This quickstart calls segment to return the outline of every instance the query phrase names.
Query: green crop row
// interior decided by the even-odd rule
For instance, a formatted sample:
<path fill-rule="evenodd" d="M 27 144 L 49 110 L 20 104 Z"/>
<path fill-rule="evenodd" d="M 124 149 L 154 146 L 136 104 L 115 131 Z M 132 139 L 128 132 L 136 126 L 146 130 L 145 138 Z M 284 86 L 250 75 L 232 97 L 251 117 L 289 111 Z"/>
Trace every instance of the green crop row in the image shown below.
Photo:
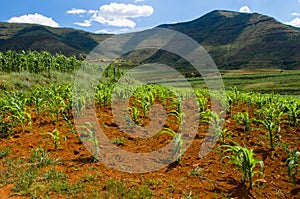
<path fill-rule="evenodd" d="M 48 52 L 44 52 L 30 51 L 26 52 L 24 51 L 18 52 L 10 50 L 5 52 L 0 52 L 0 71 L 8 73 L 13 72 L 20 72 L 27 71 L 32 73 L 49 72 L 52 70 L 63 72 L 73 71 L 77 69 L 82 65 L 82 61 L 78 60 L 74 57 L 67 57 L 61 54 L 52 55 Z"/>

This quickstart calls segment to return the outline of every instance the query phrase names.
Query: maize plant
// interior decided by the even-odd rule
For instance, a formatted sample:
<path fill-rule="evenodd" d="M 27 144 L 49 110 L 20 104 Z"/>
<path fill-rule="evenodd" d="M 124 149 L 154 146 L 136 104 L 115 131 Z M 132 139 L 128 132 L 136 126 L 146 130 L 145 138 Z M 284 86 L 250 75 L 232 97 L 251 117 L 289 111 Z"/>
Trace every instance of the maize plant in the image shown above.
<path fill-rule="evenodd" d="M 147 113 L 149 110 L 151 106 L 151 103 L 145 100 L 143 101 L 142 102 L 142 108 L 143 116 L 146 117 Z"/>
<path fill-rule="evenodd" d="M 70 129 L 72 133 L 72 134 L 76 136 L 76 131 L 75 130 L 72 122 L 71 119 L 69 119 L 63 112 L 62 114 L 63 116 L 65 121 L 67 122 L 68 126 Z"/>
<path fill-rule="evenodd" d="M 154 136 L 159 136 L 163 134 L 167 134 L 173 137 L 174 141 L 174 151 L 172 155 L 174 157 L 177 153 L 176 162 L 179 163 L 180 163 L 182 155 L 183 155 L 183 144 L 182 135 L 181 133 L 177 133 L 171 129 L 169 128 L 165 128 L 163 129 Z"/>
<path fill-rule="evenodd" d="M 238 144 L 234 142 L 233 141 L 234 146 L 228 145 L 222 145 L 221 147 L 225 148 L 223 152 L 222 151 L 222 155 L 225 154 L 229 153 L 229 155 L 222 157 L 221 160 L 227 158 L 241 169 L 243 173 L 243 180 L 244 184 L 249 178 L 250 188 L 251 189 L 252 189 L 253 183 L 253 178 L 255 174 L 260 174 L 258 175 L 264 176 L 264 164 L 262 160 L 255 159 L 253 149 L 247 149 L 246 147 L 242 147 Z M 261 171 L 255 170 L 256 164 L 260 164 L 261 170 Z"/>
<path fill-rule="evenodd" d="M 63 99 L 59 96 L 55 96 L 55 97 L 49 100 L 48 99 L 49 106 L 49 110 L 51 113 L 54 123 L 57 123 L 59 120 L 60 113 L 62 113 L 64 111 L 66 104 L 65 104 Z"/>
<path fill-rule="evenodd" d="M 13 96 L 11 96 L 10 100 L 10 104 L 5 107 L 7 111 L 11 114 L 12 121 L 13 123 L 17 122 L 21 125 L 22 131 L 23 132 L 25 132 L 25 126 L 27 121 L 30 126 L 32 125 L 32 123 L 31 114 L 27 112 L 26 108 L 27 102 L 29 99 L 24 97 L 22 94 L 17 94 Z"/>
<path fill-rule="evenodd" d="M 31 100 L 35 106 L 36 108 L 37 114 L 37 118 L 39 118 L 41 114 L 41 113 L 43 110 L 45 103 L 45 101 L 43 97 L 46 97 L 42 95 L 42 88 L 40 87 L 37 88 L 32 92 L 31 96 Z"/>
<path fill-rule="evenodd" d="M 138 118 L 139 114 L 139 111 L 136 105 L 134 103 L 133 106 L 129 108 L 129 110 L 131 114 L 132 119 L 135 124 L 138 124 L 139 122 Z"/>
<path fill-rule="evenodd" d="M 216 128 L 216 133 L 220 136 L 221 142 L 223 145 L 225 143 L 225 139 L 227 135 L 231 133 L 231 132 L 226 129 L 227 128 L 222 129 L 218 128 L 217 130 Z"/>
<path fill-rule="evenodd" d="M 85 125 L 78 127 L 82 130 L 78 130 L 78 131 L 80 134 L 80 136 L 81 140 L 92 143 L 94 150 L 93 154 L 92 154 L 94 163 L 95 162 L 97 162 L 97 158 L 99 153 L 98 139 L 97 139 L 95 130 L 93 126 L 94 125 L 89 122 L 86 122 Z"/>
<path fill-rule="evenodd" d="M 298 117 L 300 116 L 300 108 L 299 108 L 297 103 L 295 102 L 293 102 L 287 105 L 288 112 L 288 116 L 291 118 L 293 126 L 297 126 L 299 125 L 299 121 Z"/>
<path fill-rule="evenodd" d="M 207 110 L 207 111 L 202 113 L 200 123 L 203 123 L 210 124 L 213 129 L 217 135 L 221 138 L 222 143 L 226 142 L 225 141 L 225 137 L 228 133 L 227 129 L 222 129 L 222 126 L 224 122 L 224 118 L 220 117 L 217 113 L 213 111 Z M 220 116 L 222 113 L 221 111 Z"/>
<path fill-rule="evenodd" d="M 60 72 L 64 72 L 73 71 L 77 69 L 82 65 L 82 61 L 78 60 L 74 57 L 67 57 L 63 55 L 58 54 L 54 56 L 47 52 L 42 52 L 40 53 L 36 51 L 27 51 L 29 52 L 21 51 L 19 54 L 15 51 L 9 50 L 0 54 L 0 71 L 9 73 L 12 72 L 19 72 L 28 71 L 31 73 L 36 73 L 47 72 L 49 75 L 51 70 L 55 70 Z"/>
<path fill-rule="evenodd" d="M 297 175 L 300 170 L 300 152 L 295 150 L 295 148 L 291 153 L 288 159 L 286 160 L 289 162 L 288 165 L 288 175 L 292 180 L 292 181 L 296 186 L 297 182 Z"/>
<path fill-rule="evenodd" d="M 273 148 L 274 150 L 274 139 L 279 135 L 281 130 L 280 123 L 280 119 L 283 113 L 281 112 L 278 114 L 272 114 L 276 112 L 270 112 L 268 113 L 273 113 L 268 115 L 263 119 L 265 120 L 253 120 L 256 122 L 262 124 L 264 128 L 268 131 L 270 144 L 272 150 Z"/>
<path fill-rule="evenodd" d="M 52 141 L 53 142 L 47 142 L 53 145 L 55 149 L 58 149 L 59 145 L 61 144 L 61 140 L 67 141 L 65 140 L 67 139 L 66 136 L 61 136 L 61 132 L 59 130 L 55 129 L 51 132 L 46 132 L 45 134 L 49 135 L 51 137 Z"/>
<path fill-rule="evenodd" d="M 200 113 L 204 112 L 206 108 L 205 107 L 208 101 L 207 98 L 203 97 L 199 97 L 197 98 L 198 102 L 199 110 Z"/>
<path fill-rule="evenodd" d="M 65 110 L 66 105 L 64 99 L 57 93 L 50 91 L 49 96 L 50 96 L 48 100 L 47 99 L 48 106 L 48 110 L 50 111 L 52 118 L 52 123 L 57 123 L 59 121 L 59 117 L 61 113 Z"/>
<path fill-rule="evenodd" d="M 72 103 L 73 115 L 74 117 L 79 116 L 81 116 L 84 112 L 84 110 L 88 102 L 90 96 L 85 92 L 81 90 L 74 90 L 72 94 Z"/>
<path fill-rule="evenodd" d="M 228 98 L 231 99 L 232 103 L 237 102 L 239 102 L 241 95 L 240 91 L 235 87 L 233 87 L 230 91 L 228 95 Z"/>
<path fill-rule="evenodd" d="M 247 134 L 245 135 L 248 135 L 251 125 L 252 121 L 249 117 L 249 115 L 248 111 L 243 112 L 245 113 L 240 112 L 235 115 L 235 118 L 236 122 L 241 124 L 241 126 L 242 124 L 244 128 L 244 132 Z"/>
<path fill-rule="evenodd" d="M 178 112 L 177 110 L 171 110 L 168 115 L 170 115 L 168 116 L 172 115 L 176 117 L 178 121 L 180 126 L 183 124 L 184 124 L 184 118 L 185 114 L 182 112 Z"/>

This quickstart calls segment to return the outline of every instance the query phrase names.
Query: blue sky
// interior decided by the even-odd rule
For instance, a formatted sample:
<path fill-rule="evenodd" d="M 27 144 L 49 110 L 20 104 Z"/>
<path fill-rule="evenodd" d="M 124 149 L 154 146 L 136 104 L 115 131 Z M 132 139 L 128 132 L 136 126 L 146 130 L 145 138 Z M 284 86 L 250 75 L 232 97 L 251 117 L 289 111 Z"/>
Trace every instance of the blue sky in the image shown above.
<path fill-rule="evenodd" d="M 213 10 L 217 9 L 248 12 L 255 12 L 271 16 L 282 22 L 295 26 L 300 27 L 300 0 L 211 0 L 207 1 L 199 0 L 115 0 L 111 1 L 107 0 L 9 0 L 2 4 L 0 8 L 0 21 L 5 22 L 19 22 L 36 23 L 56 27 L 69 27 L 99 33 L 118 33 L 136 31 L 156 26 L 165 23 L 183 22 L 195 19 Z"/>

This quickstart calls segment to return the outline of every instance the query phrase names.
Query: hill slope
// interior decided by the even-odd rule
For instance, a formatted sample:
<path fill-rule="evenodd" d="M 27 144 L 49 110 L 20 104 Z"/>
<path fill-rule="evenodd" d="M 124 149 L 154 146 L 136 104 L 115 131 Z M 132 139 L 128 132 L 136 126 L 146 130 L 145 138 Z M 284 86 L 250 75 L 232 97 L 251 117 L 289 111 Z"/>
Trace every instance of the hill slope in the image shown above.
<path fill-rule="evenodd" d="M 288 26 L 281 23 L 270 17 L 256 13 L 252 14 L 242 13 L 227 11 L 214 11 L 190 22 L 174 24 L 165 24 L 158 27 L 167 28 L 181 32 L 193 38 L 205 47 L 213 58 L 219 67 L 229 69 L 251 67 L 277 67 L 287 69 L 294 69 L 300 67 L 300 33 L 299 29 Z"/>
<path fill-rule="evenodd" d="M 28 50 L 28 49 L 41 51 L 43 50 L 48 51 L 52 53 L 56 53 L 60 52 L 66 55 L 75 55 L 80 56 L 80 55 L 89 53 L 98 43 L 108 37 L 110 35 L 105 35 L 95 34 L 79 30 L 72 29 L 68 28 L 54 28 L 40 25 L 30 24 L 17 24 L 0 22 L 0 51 L 5 51 L 11 49 L 19 51 L 20 50 Z"/>

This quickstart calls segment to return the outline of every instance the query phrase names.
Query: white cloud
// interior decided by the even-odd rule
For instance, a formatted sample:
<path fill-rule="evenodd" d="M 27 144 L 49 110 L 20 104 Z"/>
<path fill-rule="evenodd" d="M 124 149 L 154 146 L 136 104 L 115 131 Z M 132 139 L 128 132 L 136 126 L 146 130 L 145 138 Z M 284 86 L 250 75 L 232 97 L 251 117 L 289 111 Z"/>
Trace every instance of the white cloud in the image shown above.
<path fill-rule="evenodd" d="M 90 10 L 88 11 L 80 9 L 74 9 L 67 11 L 67 13 L 72 14 L 84 14 L 91 15 L 89 20 L 86 20 L 82 23 L 77 22 L 76 24 L 79 25 L 79 24 L 84 25 L 91 25 L 91 22 L 94 21 L 106 25 L 120 27 L 125 27 L 134 28 L 137 24 L 131 19 L 135 18 L 151 16 L 154 11 L 154 10 L 151 6 L 147 5 L 143 5 L 139 6 L 131 4 L 114 3 L 110 3 L 110 4 L 103 5 L 98 9 L 100 10 Z"/>
<path fill-rule="evenodd" d="M 83 14 L 87 13 L 87 11 L 82 9 L 80 9 L 72 8 L 72 9 L 67 11 L 66 13 L 69 14 Z"/>
<path fill-rule="evenodd" d="M 135 3 L 142 2 L 146 1 L 144 0 L 134 0 Z M 300 1 L 300 0 L 297 0 L 299 1 Z"/>
<path fill-rule="evenodd" d="M 90 27 L 92 25 L 90 20 L 84 20 L 84 22 L 75 22 L 74 24 L 85 27 Z"/>
<path fill-rule="evenodd" d="M 153 13 L 153 9 L 151 6 L 145 5 L 139 6 L 131 4 L 126 4 L 112 3 L 108 5 L 104 5 L 100 7 L 100 14 L 104 16 L 104 17 L 115 18 L 123 17 L 126 18 L 133 18 L 140 17 L 149 16 Z"/>
<path fill-rule="evenodd" d="M 92 17 L 92 21 L 94 21 L 107 25 L 121 27 L 127 27 L 134 28 L 136 25 L 137 24 L 133 21 L 126 18 L 110 18 L 112 19 L 102 17 L 101 15 L 95 15 Z"/>
<path fill-rule="evenodd" d="M 132 29 L 128 28 L 116 29 L 116 27 L 113 31 L 113 29 L 103 29 L 95 31 L 95 33 L 104 34 L 120 34 L 129 33 L 142 31 L 147 30 L 151 28 L 154 28 L 152 27 L 144 27 L 142 28 L 138 28 Z"/>
<path fill-rule="evenodd" d="M 33 14 L 30 14 L 24 15 L 17 17 L 13 17 L 8 20 L 8 22 L 13 23 L 23 23 L 38 24 L 53 27 L 59 27 L 59 24 L 53 20 L 54 19 L 42 15 L 37 13 Z"/>
<path fill-rule="evenodd" d="M 292 13 L 291 15 L 293 16 L 300 17 L 300 13 Z M 300 0 L 299 0 L 299 1 L 300 1 Z"/>
<path fill-rule="evenodd" d="M 95 33 L 102 34 L 116 34 L 129 33 L 130 31 L 130 29 L 124 28 L 126 29 L 114 30 L 110 30 L 104 29 L 95 31 Z"/>
<path fill-rule="evenodd" d="M 249 13 L 251 12 L 250 8 L 248 6 L 244 6 L 240 8 L 240 12 Z"/>
<path fill-rule="evenodd" d="M 285 24 L 297 27 L 300 27 L 300 18 L 298 17 L 289 22 L 286 22 Z"/>

